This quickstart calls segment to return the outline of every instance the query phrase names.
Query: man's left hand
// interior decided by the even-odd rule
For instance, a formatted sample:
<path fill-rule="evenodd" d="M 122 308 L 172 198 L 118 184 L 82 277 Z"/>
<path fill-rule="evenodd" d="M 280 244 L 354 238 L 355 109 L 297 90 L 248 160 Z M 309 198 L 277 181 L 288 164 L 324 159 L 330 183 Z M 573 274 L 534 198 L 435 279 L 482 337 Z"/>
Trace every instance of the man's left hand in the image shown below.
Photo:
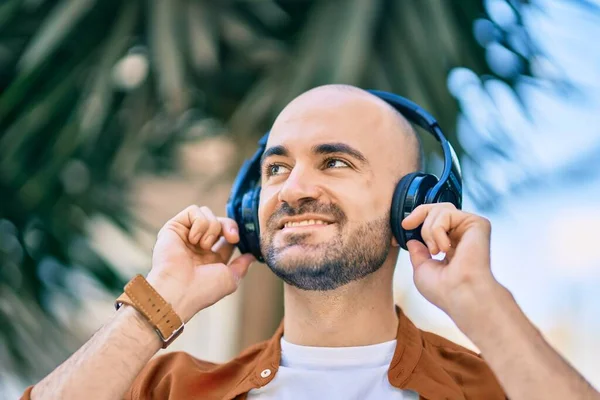
<path fill-rule="evenodd" d="M 407 230 L 416 228 L 423 223 L 421 234 L 426 246 L 415 240 L 411 240 L 407 244 L 414 270 L 414 279 L 416 287 L 426 299 L 446 312 L 451 318 L 464 317 L 469 308 L 477 305 L 479 296 L 500 285 L 495 281 L 490 268 L 490 240 L 491 226 L 489 221 L 482 217 L 459 210 L 450 203 L 419 205 L 402 223 L 402 227 Z M 444 260 L 437 260 L 431 257 L 444 251 L 445 255 Z"/>

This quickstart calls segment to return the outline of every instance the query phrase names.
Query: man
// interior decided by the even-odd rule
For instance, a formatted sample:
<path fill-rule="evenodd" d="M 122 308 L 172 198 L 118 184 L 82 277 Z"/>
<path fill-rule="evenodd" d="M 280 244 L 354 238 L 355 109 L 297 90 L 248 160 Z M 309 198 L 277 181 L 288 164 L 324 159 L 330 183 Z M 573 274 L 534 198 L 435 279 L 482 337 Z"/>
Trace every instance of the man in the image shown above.
<path fill-rule="evenodd" d="M 389 226 L 390 201 L 398 178 L 419 168 L 419 142 L 407 121 L 383 101 L 357 88 L 332 85 L 314 89 L 293 100 L 274 121 L 262 164 L 262 187 L 259 210 L 261 249 L 271 270 L 285 281 L 284 299 L 285 313 L 283 324 L 271 340 L 251 347 L 229 363 L 218 365 L 192 358 L 184 353 L 172 353 L 150 360 L 163 343 L 137 308 L 125 305 L 84 347 L 27 393 L 23 398 L 166 399 L 289 399 L 293 398 L 360 399 L 501 399 L 600 399 L 600 395 L 544 341 L 516 304 L 510 293 L 495 280 L 490 269 L 490 223 L 483 218 L 458 210 L 447 204 L 419 206 L 402 224 L 408 230 L 423 224 L 422 235 L 427 246 L 417 241 L 408 242 L 416 287 L 424 297 L 447 313 L 481 351 L 481 357 L 438 336 L 418 330 L 393 303 L 392 278 L 399 250 Z M 191 206 L 170 220 L 159 232 L 147 281 L 184 322 L 237 289 L 254 257 L 246 253 L 227 263 L 239 238 L 235 221 L 217 217 L 208 208 Z M 440 252 L 447 254 L 442 262 L 431 257 Z"/>

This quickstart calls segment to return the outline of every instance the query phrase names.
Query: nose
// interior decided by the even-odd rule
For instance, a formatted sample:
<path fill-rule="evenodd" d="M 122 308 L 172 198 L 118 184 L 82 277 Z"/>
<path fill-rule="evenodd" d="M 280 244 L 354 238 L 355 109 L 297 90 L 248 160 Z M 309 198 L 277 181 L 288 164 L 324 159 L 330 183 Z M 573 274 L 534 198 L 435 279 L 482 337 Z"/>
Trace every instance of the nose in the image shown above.
<path fill-rule="evenodd" d="M 295 207 L 299 206 L 305 202 L 317 199 L 322 195 L 322 192 L 317 184 L 315 177 L 307 169 L 300 166 L 296 165 L 292 170 L 286 180 L 283 184 L 278 197 L 279 201 L 288 203 L 290 206 Z"/>

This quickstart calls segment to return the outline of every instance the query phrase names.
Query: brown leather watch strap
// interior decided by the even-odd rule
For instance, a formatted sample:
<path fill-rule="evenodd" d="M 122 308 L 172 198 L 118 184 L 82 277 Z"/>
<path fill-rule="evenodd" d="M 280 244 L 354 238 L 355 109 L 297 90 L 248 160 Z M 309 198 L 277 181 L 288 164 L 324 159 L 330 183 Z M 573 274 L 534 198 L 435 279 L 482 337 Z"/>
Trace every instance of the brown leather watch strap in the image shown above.
<path fill-rule="evenodd" d="M 163 299 L 146 280 L 143 276 L 138 274 L 125 286 L 123 294 L 116 300 L 115 305 L 116 309 L 120 308 L 122 304 L 127 304 L 133 307 L 145 317 L 154 328 L 163 342 L 163 349 L 168 347 L 183 331 L 184 327 L 184 323 L 172 308 L 170 304 Z"/>

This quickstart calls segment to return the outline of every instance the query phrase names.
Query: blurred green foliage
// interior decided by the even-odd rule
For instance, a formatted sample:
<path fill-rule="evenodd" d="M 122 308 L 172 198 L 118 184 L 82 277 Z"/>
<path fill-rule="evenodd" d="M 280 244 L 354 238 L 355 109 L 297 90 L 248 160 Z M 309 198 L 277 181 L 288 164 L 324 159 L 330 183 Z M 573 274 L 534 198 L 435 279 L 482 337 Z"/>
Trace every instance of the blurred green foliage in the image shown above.
<path fill-rule="evenodd" d="M 242 157 L 253 151 L 253 143 L 288 101 L 313 86 L 329 83 L 344 83 L 392 91 L 411 98 L 436 116 L 461 155 L 466 156 L 456 138 L 454 127 L 459 108 L 446 87 L 447 74 L 453 67 L 467 67 L 481 77 L 489 76 L 513 84 L 518 74 L 529 74 L 527 55 L 533 54 L 526 39 L 515 52 L 521 63 L 513 75 L 496 76 L 486 62 L 485 49 L 474 39 L 474 20 L 487 21 L 494 41 L 512 49 L 506 30 L 487 19 L 482 0 L 441 1 L 437 0 L 256 0 L 238 1 L 178 0 L 61 0 L 6 0 L 0 4 L 0 352 L 4 367 L 30 380 L 45 373 L 81 343 L 74 330 L 64 325 L 56 310 L 57 299 L 75 304 L 80 296 L 75 288 L 80 280 L 89 277 L 117 295 L 126 279 L 94 252 L 86 234 L 86 224 L 92 216 L 102 214 L 126 230 L 140 222 L 131 219 L 128 187 L 141 174 L 158 174 L 177 170 L 174 154 L 187 141 L 218 134 L 234 136 Z M 518 2 L 509 2 L 512 9 L 520 26 Z"/>

